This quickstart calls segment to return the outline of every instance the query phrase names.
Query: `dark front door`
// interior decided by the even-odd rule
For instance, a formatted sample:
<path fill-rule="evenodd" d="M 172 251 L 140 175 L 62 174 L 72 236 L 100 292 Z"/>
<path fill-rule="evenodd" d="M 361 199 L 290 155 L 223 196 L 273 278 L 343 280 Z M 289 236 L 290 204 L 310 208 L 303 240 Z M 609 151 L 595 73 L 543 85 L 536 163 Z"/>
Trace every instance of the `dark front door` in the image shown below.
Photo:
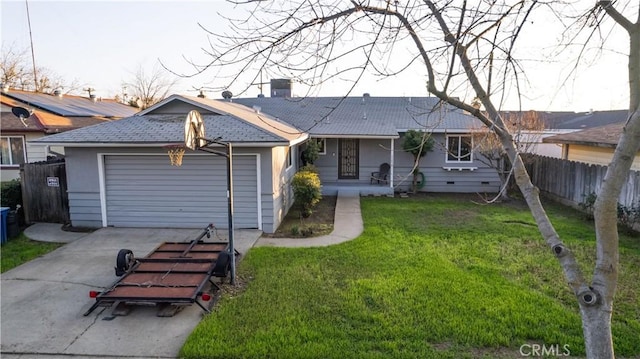
<path fill-rule="evenodd" d="M 341 179 L 359 179 L 359 140 L 355 139 L 339 139 L 339 160 L 338 167 L 339 165 L 338 178 Z"/>

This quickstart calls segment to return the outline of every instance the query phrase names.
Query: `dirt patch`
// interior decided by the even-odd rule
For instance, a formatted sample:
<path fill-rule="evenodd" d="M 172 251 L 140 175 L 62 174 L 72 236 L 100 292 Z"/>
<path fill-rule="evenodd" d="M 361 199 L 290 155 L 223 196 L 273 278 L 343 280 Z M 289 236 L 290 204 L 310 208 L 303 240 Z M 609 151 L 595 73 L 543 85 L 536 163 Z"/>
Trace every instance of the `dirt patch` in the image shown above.
<path fill-rule="evenodd" d="M 298 238 L 315 237 L 330 234 L 333 230 L 333 226 L 335 214 L 336 196 L 323 196 L 322 200 L 315 207 L 311 216 L 304 218 L 300 215 L 300 210 L 295 204 L 291 209 L 275 233 L 271 234 L 265 234 L 264 237 L 277 238 Z"/>

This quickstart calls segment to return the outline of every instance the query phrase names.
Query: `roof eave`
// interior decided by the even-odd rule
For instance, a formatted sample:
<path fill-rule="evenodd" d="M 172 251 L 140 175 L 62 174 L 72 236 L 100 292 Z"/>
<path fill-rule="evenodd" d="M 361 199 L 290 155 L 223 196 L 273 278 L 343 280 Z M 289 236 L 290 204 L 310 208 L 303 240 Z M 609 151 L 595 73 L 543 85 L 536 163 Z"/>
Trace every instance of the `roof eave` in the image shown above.
<path fill-rule="evenodd" d="M 397 139 L 400 137 L 398 134 L 394 135 L 373 135 L 351 134 L 312 134 L 309 138 L 332 138 L 347 139 L 345 138 L 354 139 Z"/>
<path fill-rule="evenodd" d="M 152 148 L 156 148 L 171 145 L 182 144 L 175 142 L 165 142 L 143 143 L 112 143 L 90 142 L 50 142 L 38 140 L 31 141 L 27 141 L 29 144 L 37 146 L 49 146 L 70 147 L 81 148 L 104 147 L 114 148 L 121 147 L 131 147 Z M 269 147 L 288 146 L 292 144 L 286 141 L 278 142 L 274 141 L 272 142 L 231 142 L 233 147 L 264 147 L 271 148 Z"/>
<path fill-rule="evenodd" d="M 575 140 L 566 140 L 558 139 L 544 138 L 542 143 L 554 143 L 558 144 L 577 145 L 605 148 L 616 148 L 617 144 L 608 143 L 600 142 L 594 142 Z"/>

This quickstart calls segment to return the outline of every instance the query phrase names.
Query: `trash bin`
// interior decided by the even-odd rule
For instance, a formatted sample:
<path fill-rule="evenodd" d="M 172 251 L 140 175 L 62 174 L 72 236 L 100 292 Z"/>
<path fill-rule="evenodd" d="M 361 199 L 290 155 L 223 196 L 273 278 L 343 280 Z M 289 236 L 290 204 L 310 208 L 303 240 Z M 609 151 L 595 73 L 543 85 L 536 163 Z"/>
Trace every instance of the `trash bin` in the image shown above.
<path fill-rule="evenodd" d="M 11 210 L 9 211 L 8 212 L 6 221 L 7 223 L 7 235 L 8 239 L 14 238 L 18 236 L 20 232 L 17 213 L 15 210 Z"/>
<path fill-rule="evenodd" d="M 7 215 L 8 217 L 9 208 L 7 207 L 1 207 L 1 225 L 0 230 L 1 234 L 0 239 L 0 243 L 3 244 L 7 242 Z"/>

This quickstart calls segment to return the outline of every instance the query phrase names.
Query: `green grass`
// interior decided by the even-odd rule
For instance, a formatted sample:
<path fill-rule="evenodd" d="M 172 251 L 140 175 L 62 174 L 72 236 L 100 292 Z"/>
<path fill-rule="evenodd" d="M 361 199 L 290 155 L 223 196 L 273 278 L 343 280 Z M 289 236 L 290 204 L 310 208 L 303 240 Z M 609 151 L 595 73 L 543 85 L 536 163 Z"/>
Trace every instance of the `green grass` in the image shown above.
<path fill-rule="evenodd" d="M 239 267 L 239 278 L 247 282 L 244 293 L 225 294 L 214 312 L 203 320 L 190 336 L 181 351 L 181 356 L 189 358 L 438 358 L 519 357 L 520 345 L 537 343 L 569 345 L 572 355 L 584 355 L 581 325 L 577 305 L 562 277 L 559 265 L 544 244 L 526 207 L 520 204 L 477 205 L 459 197 L 431 196 L 417 199 L 362 198 L 362 210 L 366 231 L 356 240 L 332 247 L 300 249 L 261 247 L 252 249 Z M 640 284 L 640 240 L 621 236 L 621 273 L 613 320 L 616 354 L 623 357 L 640 355 L 640 301 L 637 295 Z M 550 205 L 548 211 L 560 234 L 588 269 L 592 267 L 594 253 L 593 225 L 583 221 L 578 213 L 564 207 Z"/>
<path fill-rule="evenodd" d="M 0 261 L 2 273 L 18 266 L 33 259 L 41 256 L 63 245 L 59 243 L 53 243 L 33 241 L 28 238 L 22 233 L 17 237 L 9 240 L 2 246 L 0 251 L 1 261 Z"/>

